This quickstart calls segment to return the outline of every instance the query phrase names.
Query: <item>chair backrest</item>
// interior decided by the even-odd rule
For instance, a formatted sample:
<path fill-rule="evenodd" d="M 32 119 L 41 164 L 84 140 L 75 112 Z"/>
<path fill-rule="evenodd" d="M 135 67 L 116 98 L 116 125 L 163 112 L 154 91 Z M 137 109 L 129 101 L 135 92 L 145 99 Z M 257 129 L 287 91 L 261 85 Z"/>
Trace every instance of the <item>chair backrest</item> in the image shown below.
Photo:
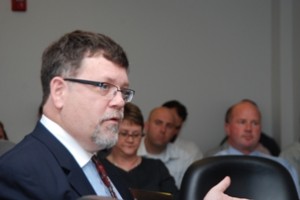
<path fill-rule="evenodd" d="M 285 167 L 275 161 L 265 158 L 250 156 L 215 156 L 196 161 L 186 171 L 182 181 L 180 193 L 180 200 L 196 200 L 203 199 L 205 195 L 209 190 L 226 176 L 230 176 L 231 180 L 231 184 L 225 193 L 231 196 L 240 197 L 257 200 L 294 200 L 299 199 L 292 177 Z"/>

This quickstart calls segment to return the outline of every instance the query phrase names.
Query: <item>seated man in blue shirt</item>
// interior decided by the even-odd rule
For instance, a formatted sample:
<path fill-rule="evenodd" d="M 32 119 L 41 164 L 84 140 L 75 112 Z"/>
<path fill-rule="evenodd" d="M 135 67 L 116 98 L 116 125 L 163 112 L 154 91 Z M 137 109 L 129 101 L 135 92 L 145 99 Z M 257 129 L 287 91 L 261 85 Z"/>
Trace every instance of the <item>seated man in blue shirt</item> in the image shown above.
<path fill-rule="evenodd" d="M 227 111 L 225 117 L 225 130 L 228 137 L 228 148 L 218 152 L 214 155 L 247 155 L 263 157 L 274 160 L 280 163 L 287 168 L 291 175 L 294 181 L 296 186 L 299 194 L 298 180 L 298 176 L 296 171 L 294 167 L 287 161 L 281 158 L 272 156 L 261 152 L 257 150 L 259 144 L 259 140 L 261 135 L 261 114 L 259 109 L 256 103 L 249 99 L 245 99 L 231 106 Z"/>

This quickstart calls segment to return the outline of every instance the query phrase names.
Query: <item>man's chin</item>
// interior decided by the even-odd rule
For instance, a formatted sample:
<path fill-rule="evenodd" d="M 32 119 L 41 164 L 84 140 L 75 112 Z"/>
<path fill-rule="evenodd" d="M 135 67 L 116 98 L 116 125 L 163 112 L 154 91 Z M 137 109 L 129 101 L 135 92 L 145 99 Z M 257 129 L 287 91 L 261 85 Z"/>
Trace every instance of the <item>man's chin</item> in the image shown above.
<path fill-rule="evenodd" d="M 117 142 L 117 139 L 115 140 L 110 143 L 106 145 L 106 149 L 109 149 L 113 147 L 113 145 L 114 147 Z"/>
<path fill-rule="evenodd" d="M 113 133 L 110 134 L 116 134 L 113 136 L 108 137 L 104 138 L 106 137 L 101 137 L 97 136 L 93 138 L 93 142 L 100 148 L 103 149 L 107 149 L 112 147 L 116 144 L 118 139 L 117 134 Z"/>

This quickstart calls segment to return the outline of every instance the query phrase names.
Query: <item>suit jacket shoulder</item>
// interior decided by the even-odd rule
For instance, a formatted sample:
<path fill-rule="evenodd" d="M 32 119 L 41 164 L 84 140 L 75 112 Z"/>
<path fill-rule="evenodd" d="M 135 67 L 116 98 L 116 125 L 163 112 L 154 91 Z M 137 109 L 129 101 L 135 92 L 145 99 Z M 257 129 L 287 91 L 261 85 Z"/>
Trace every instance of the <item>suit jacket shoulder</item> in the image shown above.
<path fill-rule="evenodd" d="M 93 189 L 82 170 L 73 157 L 65 147 L 40 123 L 38 123 L 33 132 L 28 135 L 11 150 L 0 158 L 0 199 L 46 199 L 57 200 L 76 199 L 81 196 L 95 194 Z"/>

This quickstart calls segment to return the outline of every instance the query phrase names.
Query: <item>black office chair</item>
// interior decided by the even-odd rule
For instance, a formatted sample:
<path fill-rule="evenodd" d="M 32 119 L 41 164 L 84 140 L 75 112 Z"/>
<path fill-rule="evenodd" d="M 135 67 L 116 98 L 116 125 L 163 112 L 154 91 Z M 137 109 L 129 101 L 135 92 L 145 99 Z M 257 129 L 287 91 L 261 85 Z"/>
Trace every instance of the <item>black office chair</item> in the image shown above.
<path fill-rule="evenodd" d="M 194 162 L 186 171 L 182 181 L 180 195 L 180 200 L 202 200 L 209 190 L 226 176 L 230 176 L 231 180 L 231 184 L 225 193 L 231 196 L 240 197 L 257 200 L 298 200 L 298 194 L 292 178 L 290 174 L 285 167 L 275 161 L 265 158 L 250 156 L 216 156 L 214 157 L 210 157 Z"/>

